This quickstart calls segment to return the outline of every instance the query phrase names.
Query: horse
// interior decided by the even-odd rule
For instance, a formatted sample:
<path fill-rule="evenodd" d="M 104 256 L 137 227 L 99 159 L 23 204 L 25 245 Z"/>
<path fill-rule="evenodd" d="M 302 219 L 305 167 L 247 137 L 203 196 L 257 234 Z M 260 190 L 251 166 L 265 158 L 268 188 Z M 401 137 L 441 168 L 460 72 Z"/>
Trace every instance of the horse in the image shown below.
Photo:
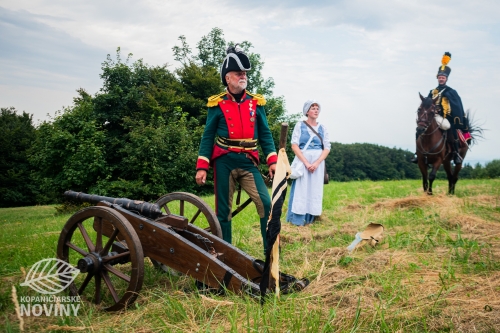
<path fill-rule="evenodd" d="M 438 98 L 433 99 L 429 97 L 425 98 L 419 93 L 422 102 L 417 112 L 417 136 L 416 141 L 418 165 L 423 177 L 423 189 L 427 194 L 432 195 L 432 185 L 439 167 L 443 164 L 444 169 L 446 172 L 448 180 L 448 194 L 454 194 L 456 184 L 458 180 L 458 176 L 463 164 L 456 164 L 452 172 L 451 161 L 453 156 L 452 149 L 453 135 L 447 131 L 442 131 L 435 120 L 435 116 L 437 112 L 435 104 Z M 462 159 L 464 159 L 468 150 L 468 145 L 462 143 L 459 149 L 459 153 Z M 432 165 L 432 171 L 428 176 L 428 165 Z"/>

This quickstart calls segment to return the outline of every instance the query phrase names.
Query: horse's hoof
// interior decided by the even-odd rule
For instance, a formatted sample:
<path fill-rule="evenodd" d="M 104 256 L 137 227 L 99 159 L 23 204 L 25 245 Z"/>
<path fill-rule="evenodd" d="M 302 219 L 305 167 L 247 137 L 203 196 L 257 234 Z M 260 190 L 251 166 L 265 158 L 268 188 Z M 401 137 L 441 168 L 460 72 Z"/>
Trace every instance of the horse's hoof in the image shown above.
<path fill-rule="evenodd" d="M 431 192 L 427 192 L 427 195 L 433 195 L 433 193 Z"/>

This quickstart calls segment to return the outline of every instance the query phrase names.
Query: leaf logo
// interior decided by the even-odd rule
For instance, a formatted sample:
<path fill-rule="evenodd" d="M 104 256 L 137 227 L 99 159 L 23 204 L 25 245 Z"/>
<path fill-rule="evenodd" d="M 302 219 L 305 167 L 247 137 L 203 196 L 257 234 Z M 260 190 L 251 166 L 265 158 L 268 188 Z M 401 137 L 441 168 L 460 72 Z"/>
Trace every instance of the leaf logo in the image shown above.
<path fill-rule="evenodd" d="M 48 259 L 44 259 L 37 262 L 33 265 L 28 273 L 24 282 L 19 285 L 24 286 L 28 286 L 39 293 L 46 294 L 55 294 L 60 292 L 67 288 L 72 283 L 79 273 L 79 269 L 72 266 L 68 263 L 62 260 L 54 258 L 50 258 Z"/>

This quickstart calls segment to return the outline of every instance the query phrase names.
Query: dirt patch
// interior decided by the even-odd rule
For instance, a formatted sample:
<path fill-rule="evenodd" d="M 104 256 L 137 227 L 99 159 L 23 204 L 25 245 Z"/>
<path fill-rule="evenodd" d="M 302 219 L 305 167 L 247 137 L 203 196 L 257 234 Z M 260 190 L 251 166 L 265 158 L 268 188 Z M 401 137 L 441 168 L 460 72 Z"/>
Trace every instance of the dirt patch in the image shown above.
<path fill-rule="evenodd" d="M 452 227 L 459 227 L 464 232 L 475 235 L 500 234 L 500 225 L 486 221 L 479 217 L 473 215 L 467 214 L 457 214 L 456 216 L 452 216 L 447 220 L 448 224 Z"/>
<path fill-rule="evenodd" d="M 353 211 L 351 210 L 359 210 L 365 208 L 362 205 L 358 204 L 350 204 L 346 206 L 345 209 Z"/>
<path fill-rule="evenodd" d="M 451 204 L 452 199 L 447 197 L 443 195 L 437 195 L 431 196 L 425 194 L 418 196 L 411 196 L 404 198 L 391 199 L 378 202 L 371 206 L 375 209 L 389 209 L 391 210 L 399 208 L 418 208 L 427 206 L 440 205 L 447 205 Z"/>
<path fill-rule="evenodd" d="M 476 195 L 478 196 L 468 197 L 463 199 L 465 203 L 466 202 L 469 201 L 474 203 L 475 204 L 480 206 L 492 208 L 496 208 L 500 207 L 500 196 L 486 195 Z"/>

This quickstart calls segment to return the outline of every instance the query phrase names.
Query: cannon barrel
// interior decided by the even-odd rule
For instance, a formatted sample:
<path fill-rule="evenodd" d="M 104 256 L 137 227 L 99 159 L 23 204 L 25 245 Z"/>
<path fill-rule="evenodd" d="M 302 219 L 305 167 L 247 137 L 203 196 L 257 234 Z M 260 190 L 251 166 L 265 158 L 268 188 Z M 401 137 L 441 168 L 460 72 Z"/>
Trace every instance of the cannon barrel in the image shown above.
<path fill-rule="evenodd" d="M 96 204 L 103 201 L 119 205 L 125 209 L 132 211 L 138 212 L 142 215 L 150 218 L 155 219 L 162 215 L 160 207 L 156 204 L 150 204 L 152 203 L 137 200 L 133 200 L 125 198 L 117 198 L 88 194 L 81 192 L 67 191 L 63 194 L 65 198 L 82 202 L 86 202 Z"/>

